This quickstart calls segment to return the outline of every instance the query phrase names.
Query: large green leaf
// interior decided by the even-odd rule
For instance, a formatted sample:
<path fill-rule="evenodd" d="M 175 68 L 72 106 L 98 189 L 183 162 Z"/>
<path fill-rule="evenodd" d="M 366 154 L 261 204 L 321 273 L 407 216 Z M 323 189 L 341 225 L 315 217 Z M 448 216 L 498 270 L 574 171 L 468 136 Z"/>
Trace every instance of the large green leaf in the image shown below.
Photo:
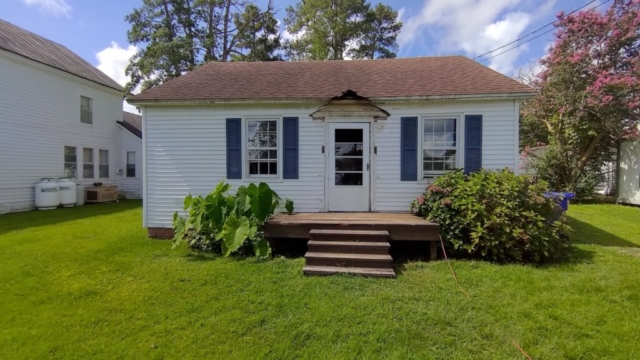
<path fill-rule="evenodd" d="M 250 198 L 248 188 L 244 186 L 240 186 L 237 190 L 236 195 L 236 206 L 239 212 L 243 214 L 247 211 L 251 209 L 251 205 L 249 201 Z"/>
<path fill-rule="evenodd" d="M 289 215 L 290 215 L 293 213 L 294 209 L 294 205 L 293 201 L 287 198 L 286 200 L 285 207 L 286 210 Z"/>
<path fill-rule="evenodd" d="M 238 218 L 234 215 L 231 215 L 225 220 L 222 231 L 223 247 L 224 256 L 227 256 L 231 253 L 239 248 L 247 238 L 250 232 L 250 221 L 245 217 Z"/>
<path fill-rule="evenodd" d="M 174 235 L 172 243 L 172 248 L 174 248 L 181 242 L 184 237 L 187 230 L 187 226 L 185 218 L 179 216 L 176 211 L 173 216 L 173 221 Z"/>
<path fill-rule="evenodd" d="M 190 194 L 186 197 L 185 197 L 183 205 L 184 205 L 184 210 L 186 210 L 190 208 L 193 200 L 193 198 L 191 194 Z"/>
<path fill-rule="evenodd" d="M 271 249 L 268 242 L 265 238 L 261 238 L 253 243 L 255 255 L 259 258 L 267 258 L 269 257 L 271 253 Z"/>
<path fill-rule="evenodd" d="M 230 188 L 230 184 L 224 182 L 226 181 L 222 180 L 221 180 L 214 190 L 209 194 L 213 196 L 213 197 L 224 196 L 226 193 Z"/>
<path fill-rule="evenodd" d="M 250 186 L 249 190 L 251 209 L 254 215 L 261 225 L 271 214 L 272 210 L 272 204 L 273 192 L 266 183 L 260 183 L 259 186 L 253 188 L 253 190 Z"/>

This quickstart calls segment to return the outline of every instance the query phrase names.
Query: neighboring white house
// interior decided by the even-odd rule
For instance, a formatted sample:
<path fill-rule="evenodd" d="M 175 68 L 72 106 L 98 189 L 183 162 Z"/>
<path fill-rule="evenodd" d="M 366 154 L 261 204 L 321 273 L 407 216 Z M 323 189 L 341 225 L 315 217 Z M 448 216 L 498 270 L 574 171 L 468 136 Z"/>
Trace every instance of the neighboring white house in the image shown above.
<path fill-rule="evenodd" d="M 637 141 L 629 142 L 625 142 L 621 144 L 619 156 L 618 183 L 618 202 L 635 205 L 640 205 L 640 140 Z"/>
<path fill-rule="evenodd" d="M 350 211 L 407 212 L 410 204 L 435 177 L 456 168 L 468 170 L 509 168 L 518 173 L 519 151 L 519 102 L 533 95 L 532 89 L 465 57 L 453 56 L 386 60 L 231 63 L 209 63 L 183 76 L 129 98 L 128 102 L 142 108 L 144 163 L 143 187 L 144 199 L 144 226 L 154 233 L 172 226 L 172 214 L 182 209 L 183 198 L 188 194 L 206 194 L 222 179 L 226 178 L 234 186 L 255 182 L 267 182 L 280 196 L 293 199 L 296 212 Z"/>
<path fill-rule="evenodd" d="M 120 136 L 121 158 L 123 163 L 122 168 L 124 172 L 120 189 L 120 191 L 127 199 L 142 199 L 142 119 L 140 115 L 127 112 L 123 112 L 123 117 L 122 121 L 117 121 L 120 126 Z"/>
<path fill-rule="evenodd" d="M 28 210 L 34 208 L 34 185 L 43 177 L 70 177 L 78 183 L 87 185 L 97 182 L 122 186 L 125 175 L 121 140 L 123 129 L 116 123 L 123 120 L 122 103 L 122 87 L 102 72 L 63 46 L 1 20 L 0 22 L 0 213 Z M 141 152 L 131 145 L 132 151 Z"/>

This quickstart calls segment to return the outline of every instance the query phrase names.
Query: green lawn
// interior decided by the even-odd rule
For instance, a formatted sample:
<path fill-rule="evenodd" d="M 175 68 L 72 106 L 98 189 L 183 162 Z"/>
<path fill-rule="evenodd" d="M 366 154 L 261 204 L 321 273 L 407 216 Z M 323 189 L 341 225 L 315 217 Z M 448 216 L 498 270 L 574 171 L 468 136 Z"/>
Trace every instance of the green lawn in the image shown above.
<path fill-rule="evenodd" d="M 184 247 L 172 250 L 169 242 L 149 240 L 140 226 L 140 203 L 128 201 L 72 209 L 4 215 L 0 218 L 0 359 L 47 358 L 83 359 L 146 358 L 296 359 L 377 358 L 406 359 L 524 359 L 512 342 L 519 344 L 533 359 L 640 359 L 640 209 L 607 205 L 572 205 L 570 212 L 575 246 L 571 261 L 540 267 L 496 264 L 474 261 L 451 261 L 464 291 L 456 284 L 445 261 L 408 263 L 396 280 L 343 277 L 302 277 L 303 259 L 279 259 L 264 261 L 211 258 L 192 254 Z"/>

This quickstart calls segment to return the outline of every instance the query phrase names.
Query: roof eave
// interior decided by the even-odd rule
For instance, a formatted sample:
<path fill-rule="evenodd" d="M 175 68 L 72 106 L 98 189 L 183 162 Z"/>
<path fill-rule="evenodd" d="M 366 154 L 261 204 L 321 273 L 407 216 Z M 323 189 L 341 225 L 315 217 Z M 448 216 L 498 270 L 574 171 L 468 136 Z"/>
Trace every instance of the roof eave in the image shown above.
<path fill-rule="evenodd" d="M 147 106 L 151 105 L 162 106 L 185 105 L 224 105 L 247 104 L 305 104 L 321 102 L 326 102 L 327 98 L 292 98 L 282 99 L 278 98 L 264 99 L 161 99 L 136 99 L 135 97 L 125 99 L 130 104 L 136 106 Z M 524 100 L 535 97 L 535 92 L 524 92 L 520 93 L 479 94 L 461 95 L 416 96 L 390 97 L 370 97 L 371 102 L 383 102 L 387 103 L 398 102 L 433 101 L 475 100 L 473 101 L 486 100 Z"/>

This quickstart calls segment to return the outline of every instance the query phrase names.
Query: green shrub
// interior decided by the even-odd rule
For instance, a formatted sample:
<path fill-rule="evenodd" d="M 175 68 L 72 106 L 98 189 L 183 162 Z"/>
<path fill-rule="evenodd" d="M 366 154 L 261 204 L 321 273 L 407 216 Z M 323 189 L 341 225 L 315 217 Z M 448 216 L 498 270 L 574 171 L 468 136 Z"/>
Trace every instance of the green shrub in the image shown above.
<path fill-rule="evenodd" d="M 173 241 L 174 247 L 184 240 L 193 248 L 203 251 L 217 252 L 227 256 L 231 254 L 244 255 L 255 255 L 262 258 L 270 257 L 271 249 L 268 242 L 264 237 L 262 229 L 265 222 L 280 208 L 282 201 L 278 196 L 266 183 L 252 184 L 238 187 L 235 195 L 229 195 L 230 184 L 221 181 L 215 189 L 205 197 L 200 196 L 194 197 L 190 194 L 184 199 L 184 210 L 188 212 L 188 217 L 182 217 L 176 212 L 174 216 L 173 225 L 175 235 Z M 293 211 L 293 201 L 286 199 L 287 209 Z"/>
<path fill-rule="evenodd" d="M 479 257 L 501 262 L 540 262 L 562 256 L 568 247 L 568 242 L 564 233 L 569 230 L 564 217 L 555 199 L 543 196 L 548 189 L 545 182 L 535 182 L 527 176 L 518 176 L 507 170 L 496 172 L 483 170 L 468 176 L 458 170 L 438 178 L 433 184 L 428 186 L 425 194 L 411 203 L 411 211 L 441 225 L 442 239 L 452 255 Z"/>

